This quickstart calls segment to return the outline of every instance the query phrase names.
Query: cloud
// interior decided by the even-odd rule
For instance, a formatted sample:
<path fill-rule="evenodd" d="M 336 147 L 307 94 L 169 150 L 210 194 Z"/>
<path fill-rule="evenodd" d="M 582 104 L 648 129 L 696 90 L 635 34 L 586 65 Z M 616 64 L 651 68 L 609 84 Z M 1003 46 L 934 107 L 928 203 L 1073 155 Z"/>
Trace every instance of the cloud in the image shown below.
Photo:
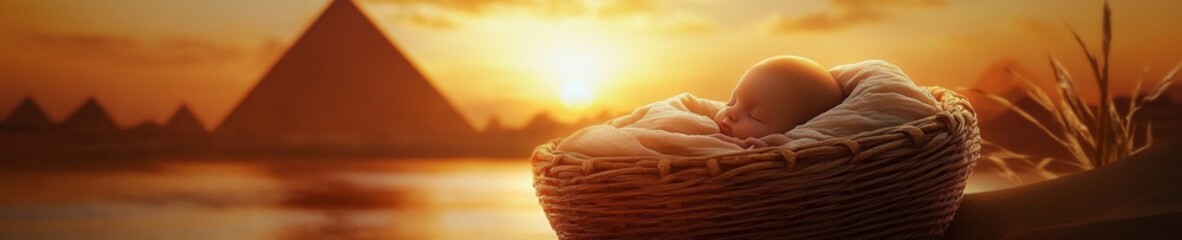
<path fill-rule="evenodd" d="M 551 17 L 564 17 L 589 15 L 614 16 L 649 13 L 657 9 L 656 0 L 523 0 L 374 0 L 375 2 L 391 4 L 405 8 L 442 11 L 472 16 L 478 16 L 497 13 L 525 13 Z"/>
<path fill-rule="evenodd" d="M 944 0 L 830 0 L 832 7 L 828 10 L 806 14 L 798 17 L 776 16 L 773 31 L 777 33 L 818 32 L 831 31 L 845 29 L 858 25 L 885 21 L 893 17 L 886 9 L 893 8 L 941 7 L 945 4 Z"/>
<path fill-rule="evenodd" d="M 514 7 L 522 7 L 535 5 L 536 1 L 522 0 L 384 0 L 383 2 L 401 6 L 423 7 L 427 7 L 451 10 L 471 15 L 481 15 L 491 11 L 496 8 L 505 6 Z"/>
<path fill-rule="evenodd" d="M 660 28 L 665 33 L 681 35 L 698 34 L 706 33 L 710 32 L 714 30 L 715 26 L 714 24 L 708 22 L 690 21 L 677 21 L 664 25 Z"/>
<path fill-rule="evenodd" d="M 1065 29 L 1048 22 L 1030 17 L 1015 17 L 1011 19 L 1011 26 L 1021 31 L 1033 34 L 1045 38 L 1053 38 L 1057 36 L 1056 34 Z"/>
<path fill-rule="evenodd" d="M 25 38 L 26 42 L 31 44 L 35 50 L 77 59 L 99 59 L 123 63 L 154 65 L 195 64 L 230 60 L 244 56 L 244 51 L 238 47 L 220 44 L 202 39 L 187 37 L 176 37 L 155 41 L 146 41 L 134 38 L 107 34 L 83 33 L 42 33 L 28 34 Z"/>
<path fill-rule="evenodd" d="M 457 28 L 458 26 L 457 20 L 446 15 L 431 15 L 418 12 L 411 12 L 404 14 L 398 14 L 394 20 L 398 22 L 402 22 L 412 24 L 412 25 L 436 29 L 448 30 Z"/>
<path fill-rule="evenodd" d="M 657 19 L 650 27 L 657 30 L 662 33 L 674 35 L 686 35 L 701 34 L 711 32 L 717 28 L 717 24 L 709 19 L 699 16 L 701 15 L 683 14 L 679 14 Z"/>
<path fill-rule="evenodd" d="M 658 5 L 655 0 L 635 0 L 631 1 L 623 0 L 617 0 L 615 1 L 610 1 L 598 10 L 597 14 L 604 17 L 623 16 L 642 14 L 647 14 L 659 11 Z"/>
<path fill-rule="evenodd" d="M 583 0 L 380 0 L 375 2 L 391 4 L 420 13 L 433 13 L 454 14 L 470 16 L 480 16 L 498 13 L 524 13 L 557 17 L 585 14 L 591 6 Z"/>
<path fill-rule="evenodd" d="M 591 18 L 602 20 L 618 20 L 640 18 L 651 19 L 655 24 L 648 24 L 644 27 L 653 27 L 660 32 L 684 34 L 706 32 L 712 30 L 713 23 L 699 16 L 689 22 L 684 16 L 684 11 L 674 15 L 667 15 L 659 0 L 374 0 L 375 2 L 395 5 L 398 10 L 394 17 L 395 21 L 416 26 L 444 30 L 454 29 L 462 26 L 465 20 L 496 15 L 522 15 L 546 19 Z"/>
<path fill-rule="evenodd" d="M 689 35 L 706 33 L 714 30 L 717 24 L 703 15 L 684 11 L 673 11 L 662 4 L 662 0 L 373 0 L 378 3 L 391 4 L 397 8 L 393 20 L 398 23 L 438 30 L 451 30 L 460 28 L 470 21 L 485 17 L 511 15 L 532 17 L 551 20 L 575 18 L 594 19 L 662 34 L 677 35 Z"/>

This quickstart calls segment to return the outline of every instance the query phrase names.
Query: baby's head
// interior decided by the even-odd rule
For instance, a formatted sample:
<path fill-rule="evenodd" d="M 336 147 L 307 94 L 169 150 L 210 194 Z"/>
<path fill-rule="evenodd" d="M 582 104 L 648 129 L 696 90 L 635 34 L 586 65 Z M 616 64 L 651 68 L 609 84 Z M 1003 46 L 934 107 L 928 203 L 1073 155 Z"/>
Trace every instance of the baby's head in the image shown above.
<path fill-rule="evenodd" d="M 753 137 L 757 138 L 776 133 L 785 133 L 798 125 L 802 124 L 842 102 L 844 98 L 843 92 L 836 81 L 823 66 L 806 58 L 794 56 L 778 56 L 763 60 L 747 70 L 734 90 L 728 104 L 719 111 L 714 118 L 723 134 L 742 139 Z"/>

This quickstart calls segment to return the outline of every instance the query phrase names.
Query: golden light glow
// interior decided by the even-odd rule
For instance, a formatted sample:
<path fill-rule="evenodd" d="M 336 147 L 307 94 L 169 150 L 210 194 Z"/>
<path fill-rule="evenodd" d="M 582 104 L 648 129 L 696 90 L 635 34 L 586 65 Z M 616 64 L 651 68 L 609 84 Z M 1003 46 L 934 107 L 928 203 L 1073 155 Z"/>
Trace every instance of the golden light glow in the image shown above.
<path fill-rule="evenodd" d="M 1069 69 L 1088 69 L 1087 62 L 1069 59 L 1080 51 L 1062 21 L 1076 28 L 1084 38 L 1094 39 L 1100 30 L 1095 24 L 1103 1 L 1080 2 L 1072 0 L 963 2 L 896 8 L 889 3 L 872 4 L 885 9 L 858 9 L 859 13 L 886 14 L 876 20 L 844 22 L 820 21 L 823 25 L 807 26 L 807 16 L 826 16 L 847 11 L 850 6 L 822 0 L 792 2 L 789 8 L 770 8 L 758 3 L 741 4 L 730 1 L 627 1 L 559 1 L 576 5 L 551 4 L 547 1 L 407 1 L 355 0 L 365 13 L 476 126 L 495 116 L 508 126 L 520 126 L 540 112 L 552 113 L 558 121 L 575 122 L 593 109 L 621 112 L 683 92 L 714 99 L 726 99 L 738 76 L 753 63 L 770 56 L 785 54 L 806 56 L 828 66 L 880 58 L 899 65 L 920 85 L 968 86 L 997 59 L 1013 59 L 1045 78 L 1054 74 L 1044 65 L 1048 54 L 1062 57 Z M 9 94 L 0 94 L 0 117 L 14 109 L 25 95 L 34 96 L 54 121 L 63 120 L 88 97 L 99 97 L 120 126 L 129 127 L 149 119 L 164 123 L 181 102 L 189 104 L 208 129 L 216 126 L 331 1 L 223 0 L 178 3 L 166 0 L 134 5 L 64 0 L 0 1 L 0 62 L 0 89 Z M 1122 17 L 1113 26 L 1121 32 L 1113 47 L 1113 59 L 1136 59 L 1113 67 L 1111 76 L 1133 79 L 1149 66 L 1148 79 L 1160 79 L 1178 60 L 1178 24 L 1166 21 L 1182 5 L 1182 1 L 1150 0 L 1112 3 Z M 562 90 L 566 85 L 585 85 L 592 94 L 585 109 L 570 108 L 575 101 L 564 101 Z M 1112 92 L 1130 93 L 1133 81 L 1114 81 Z M 1095 84 L 1082 84 L 1080 92 L 1096 93 Z"/>
<path fill-rule="evenodd" d="M 610 81 L 609 77 L 615 69 L 613 62 L 608 60 L 618 58 L 610 55 L 601 42 L 568 38 L 555 41 L 544 47 L 546 51 L 541 51 L 539 58 L 547 63 L 546 69 L 549 73 L 549 81 L 554 82 L 558 88 L 558 97 L 563 107 L 574 112 L 580 112 L 589 108 L 595 101 L 595 85 Z"/>
<path fill-rule="evenodd" d="M 569 108 L 579 110 L 587 108 L 594 99 L 594 92 L 591 86 L 586 81 L 574 81 L 563 84 L 560 90 L 560 97 L 563 105 Z"/>

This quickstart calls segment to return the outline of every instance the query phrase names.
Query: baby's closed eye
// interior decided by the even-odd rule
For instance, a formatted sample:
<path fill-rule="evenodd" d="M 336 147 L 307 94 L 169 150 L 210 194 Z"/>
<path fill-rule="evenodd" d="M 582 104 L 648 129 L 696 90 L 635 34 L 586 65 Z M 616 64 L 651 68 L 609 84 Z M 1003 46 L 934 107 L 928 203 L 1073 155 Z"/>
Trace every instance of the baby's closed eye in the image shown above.
<path fill-rule="evenodd" d="M 761 122 L 762 123 L 765 118 L 763 117 L 765 117 L 761 111 L 757 110 L 752 110 L 748 112 L 748 116 L 753 120 L 757 122 Z"/>

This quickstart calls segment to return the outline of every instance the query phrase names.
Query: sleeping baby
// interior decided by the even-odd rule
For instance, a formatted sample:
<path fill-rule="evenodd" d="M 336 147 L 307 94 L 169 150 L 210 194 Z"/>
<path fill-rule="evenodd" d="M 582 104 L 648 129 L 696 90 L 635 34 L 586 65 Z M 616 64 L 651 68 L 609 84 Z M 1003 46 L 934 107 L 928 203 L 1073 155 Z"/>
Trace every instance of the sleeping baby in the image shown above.
<path fill-rule="evenodd" d="M 789 139 L 783 134 L 841 103 L 844 98 L 842 89 L 834 78 L 824 67 L 809 59 L 795 56 L 778 56 L 761 61 L 747 70 L 733 91 L 729 102 L 714 115 L 713 119 L 718 125 L 721 133 L 713 136 L 723 140 L 745 146 L 761 147 L 786 143 Z"/>
<path fill-rule="evenodd" d="M 686 93 L 636 108 L 631 113 L 580 130 L 561 140 L 557 146 L 557 151 L 593 157 L 604 156 L 705 156 L 731 153 L 748 149 L 779 146 L 792 147 L 841 136 L 849 136 L 863 132 L 910 122 L 936 113 L 935 101 L 929 91 L 914 84 L 899 67 L 881 60 L 871 60 L 836 66 L 827 70 L 815 62 L 805 58 L 793 56 L 779 56 L 766 59 L 749 68 L 741 77 L 727 103 L 697 97 Z"/>

